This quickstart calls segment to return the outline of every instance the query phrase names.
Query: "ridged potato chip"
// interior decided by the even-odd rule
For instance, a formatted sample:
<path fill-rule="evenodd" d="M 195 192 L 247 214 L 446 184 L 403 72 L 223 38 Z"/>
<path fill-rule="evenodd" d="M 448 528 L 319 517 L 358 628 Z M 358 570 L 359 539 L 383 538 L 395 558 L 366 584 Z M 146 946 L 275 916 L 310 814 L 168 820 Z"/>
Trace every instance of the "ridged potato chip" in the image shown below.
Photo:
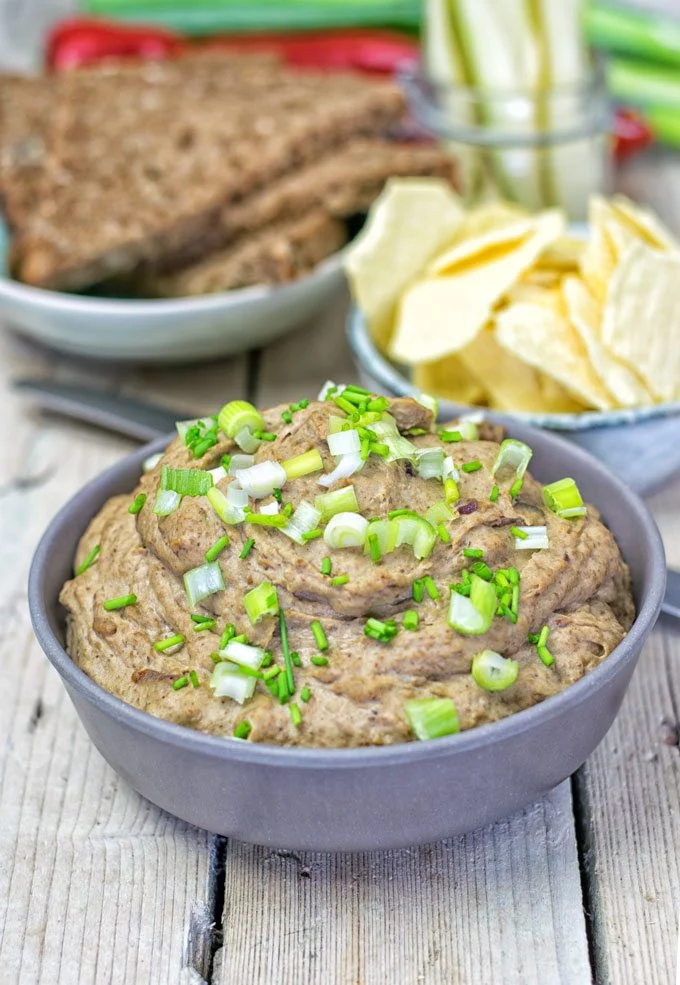
<path fill-rule="evenodd" d="M 487 392 L 479 383 L 475 377 L 471 376 L 465 367 L 456 356 L 450 356 L 431 363 L 425 363 L 415 366 L 412 373 L 412 382 L 422 392 L 439 396 L 457 403 L 475 405 L 487 403 Z"/>

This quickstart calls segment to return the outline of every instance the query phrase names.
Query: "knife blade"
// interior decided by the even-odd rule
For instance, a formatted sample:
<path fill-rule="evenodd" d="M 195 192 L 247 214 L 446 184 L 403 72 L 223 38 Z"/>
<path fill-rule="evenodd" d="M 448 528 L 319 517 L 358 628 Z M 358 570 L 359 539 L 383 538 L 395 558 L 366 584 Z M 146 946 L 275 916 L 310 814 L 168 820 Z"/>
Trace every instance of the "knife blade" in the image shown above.
<path fill-rule="evenodd" d="M 45 380 L 24 378 L 13 382 L 14 388 L 31 396 L 40 407 L 145 442 L 173 432 L 177 420 L 187 419 L 190 415 L 186 410 L 176 410 L 126 396 L 108 393 L 78 384 L 67 384 Z M 661 608 L 664 613 L 680 619 L 680 572 L 668 569 L 666 593 Z"/>

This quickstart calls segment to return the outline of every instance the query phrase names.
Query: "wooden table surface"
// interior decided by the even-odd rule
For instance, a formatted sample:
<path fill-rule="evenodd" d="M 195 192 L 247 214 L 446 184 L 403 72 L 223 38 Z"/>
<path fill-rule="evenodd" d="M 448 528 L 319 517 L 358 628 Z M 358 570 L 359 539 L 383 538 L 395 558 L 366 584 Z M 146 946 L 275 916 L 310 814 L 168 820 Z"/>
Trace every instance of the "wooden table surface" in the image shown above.
<path fill-rule="evenodd" d="M 131 442 L 66 420 L 44 417 L 11 392 L 11 380 L 23 374 L 89 382 L 112 391 L 142 395 L 190 413 L 212 410 L 228 399 L 244 396 L 263 405 L 315 394 L 326 376 L 348 381 L 354 374 L 343 333 L 344 301 L 321 319 L 263 351 L 203 367 L 186 369 L 130 368 L 89 364 L 55 355 L 5 332 L 0 333 L 0 589 L 2 685 L 0 691 L 0 984 L 5 985 L 176 985 L 243 985 L 572 985 L 667 985 L 675 980 L 680 906 L 680 751 L 677 738 L 680 697 L 680 630 L 662 621 L 651 635 L 615 726 L 578 774 L 537 803 L 489 828 L 432 845 L 393 852 L 337 856 L 258 848 L 212 836 L 176 820 L 142 799 L 111 771 L 90 743 L 56 675 L 48 665 L 31 632 L 26 602 L 27 569 L 37 540 L 54 513 L 83 483 L 134 447 Z M 656 154 L 631 163 L 620 177 L 623 188 L 653 203 L 680 232 L 680 157 Z M 680 568 L 680 480 L 649 500 L 663 534 L 670 562 Z"/>

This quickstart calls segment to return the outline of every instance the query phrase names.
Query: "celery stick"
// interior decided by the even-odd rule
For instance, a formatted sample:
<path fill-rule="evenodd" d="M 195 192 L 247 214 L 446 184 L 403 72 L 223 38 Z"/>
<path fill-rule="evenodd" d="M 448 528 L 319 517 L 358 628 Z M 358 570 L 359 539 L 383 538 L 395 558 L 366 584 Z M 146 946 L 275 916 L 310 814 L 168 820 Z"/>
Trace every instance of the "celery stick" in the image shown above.
<path fill-rule="evenodd" d="M 534 131 L 536 124 L 535 114 L 529 105 L 529 114 L 517 113 L 517 106 L 502 98 L 504 92 L 520 89 L 534 89 L 538 81 L 539 60 L 536 38 L 525 0 L 451 0 L 454 13 L 454 21 L 473 84 L 479 89 L 482 121 L 509 134 Z M 506 195 L 532 208 L 540 208 L 541 201 L 537 152 L 530 147 L 493 151 L 493 160 L 498 180 Z"/>
<path fill-rule="evenodd" d="M 654 61 L 660 61 L 678 65 L 680 61 L 680 21 L 656 13 L 652 14 L 627 8 L 622 5 L 612 6 L 591 1 L 585 11 L 585 27 L 588 40 L 593 46 Z"/>
<path fill-rule="evenodd" d="M 623 59 L 611 59 L 606 66 L 606 80 L 611 95 L 618 101 L 637 106 L 646 107 L 651 104 L 658 108 L 674 109 L 680 112 L 680 74 L 675 70 Z"/>

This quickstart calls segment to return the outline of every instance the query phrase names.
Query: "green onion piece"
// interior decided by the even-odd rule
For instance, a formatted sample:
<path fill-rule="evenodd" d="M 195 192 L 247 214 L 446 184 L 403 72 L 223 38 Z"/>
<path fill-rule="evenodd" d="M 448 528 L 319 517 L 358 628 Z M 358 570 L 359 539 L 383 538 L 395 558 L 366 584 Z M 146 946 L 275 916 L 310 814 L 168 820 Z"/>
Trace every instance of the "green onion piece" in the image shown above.
<path fill-rule="evenodd" d="M 496 484 L 494 484 L 489 498 L 491 502 L 496 502 L 498 498 L 499 494 L 499 486 Z"/>
<path fill-rule="evenodd" d="M 439 408 L 439 401 L 434 397 L 426 393 L 422 392 L 413 398 L 427 409 L 431 411 L 434 420 L 437 419 Z"/>
<path fill-rule="evenodd" d="M 236 636 L 236 629 L 234 625 L 230 623 L 226 626 L 224 631 L 220 639 L 219 648 L 221 650 L 225 648 L 228 642 Z"/>
<path fill-rule="evenodd" d="M 309 625 L 317 646 L 320 651 L 324 651 L 328 649 L 329 645 L 325 632 L 321 623 L 319 620 L 315 620 Z"/>
<path fill-rule="evenodd" d="M 291 695 L 288 686 L 287 674 L 282 671 L 274 681 L 276 685 L 278 699 L 281 704 L 285 704 L 289 699 Z"/>
<path fill-rule="evenodd" d="M 255 544 L 255 540 L 253 538 L 249 538 L 245 543 L 243 548 L 239 555 L 239 559 L 245 559 L 248 555 Z"/>
<path fill-rule="evenodd" d="M 448 620 L 450 626 L 457 631 L 465 635 L 483 635 L 490 627 L 497 609 L 497 598 L 494 586 L 473 573 L 470 578 L 470 593 L 469 598 L 455 591 L 451 592 Z"/>
<path fill-rule="evenodd" d="M 396 622 L 394 620 L 382 621 L 372 617 L 365 622 L 364 631 L 365 635 L 384 643 L 388 643 L 397 635 L 398 629 Z"/>
<path fill-rule="evenodd" d="M 482 469 L 483 466 L 480 460 L 474 460 L 469 462 L 463 463 L 461 467 L 462 471 L 466 473 L 472 473 Z"/>
<path fill-rule="evenodd" d="M 429 507 L 423 516 L 426 521 L 436 528 L 439 524 L 451 522 L 453 514 L 447 505 L 445 501 L 441 500 Z"/>
<path fill-rule="evenodd" d="M 299 653 L 296 651 L 291 651 L 291 660 L 295 668 L 296 667 L 302 667 L 302 662 Z"/>
<path fill-rule="evenodd" d="M 439 432 L 440 441 L 441 440 L 448 443 L 461 441 L 463 437 L 459 430 L 443 430 Z"/>
<path fill-rule="evenodd" d="M 370 452 L 378 455 L 383 458 L 386 458 L 390 453 L 390 448 L 386 443 L 382 442 L 370 442 L 369 447 Z"/>
<path fill-rule="evenodd" d="M 363 388 L 353 384 L 345 386 L 343 393 L 350 394 L 357 394 L 362 398 L 371 397 L 373 396 L 370 390 Z"/>
<path fill-rule="evenodd" d="M 101 550 L 101 545 L 98 544 L 91 550 L 81 563 L 75 570 L 75 575 L 78 576 L 82 574 L 96 562 Z"/>
<path fill-rule="evenodd" d="M 182 496 L 204 496 L 213 485 L 213 477 L 209 472 L 198 469 L 173 469 L 163 465 L 162 469 L 160 490 L 174 492 Z"/>
<path fill-rule="evenodd" d="M 440 539 L 444 543 L 449 543 L 451 539 L 450 535 L 444 524 L 442 523 L 437 525 L 437 533 Z"/>
<path fill-rule="evenodd" d="M 439 591 L 434 581 L 430 575 L 428 575 L 423 578 L 423 584 L 427 593 L 432 600 L 438 600 L 441 596 Z"/>
<path fill-rule="evenodd" d="M 280 504 L 283 498 L 282 488 L 275 487 L 272 491 L 272 495 L 275 500 Z"/>
<path fill-rule="evenodd" d="M 153 510 L 154 515 L 163 517 L 168 516 L 175 512 L 180 506 L 182 498 L 179 493 L 169 490 L 162 490 L 160 487 L 157 491 L 154 503 Z"/>
<path fill-rule="evenodd" d="M 446 504 L 449 505 L 458 501 L 460 497 L 460 494 L 458 486 L 456 482 L 452 477 L 449 477 L 444 480 L 445 498 Z"/>
<path fill-rule="evenodd" d="M 501 482 L 511 480 L 515 481 L 522 478 L 527 468 L 533 454 L 532 450 L 526 443 L 513 439 L 505 439 L 501 444 L 498 453 L 491 470 L 492 474 Z"/>
<path fill-rule="evenodd" d="M 531 644 L 536 645 L 538 642 L 539 638 L 539 634 L 531 633 L 529 633 L 527 637 L 528 642 Z"/>
<path fill-rule="evenodd" d="M 330 557 L 323 557 L 321 565 L 321 573 L 326 576 L 330 576 L 332 571 L 332 562 Z"/>
<path fill-rule="evenodd" d="M 259 440 L 263 441 L 272 442 L 276 440 L 276 436 L 274 433 L 261 430 L 255 430 L 252 435 Z"/>
<path fill-rule="evenodd" d="M 396 531 L 395 547 L 405 545 L 411 546 L 414 556 L 419 560 L 429 556 L 434 548 L 437 536 L 436 531 L 428 521 L 416 515 L 417 516 L 402 516 L 390 522 Z"/>
<path fill-rule="evenodd" d="M 222 662 L 222 658 L 219 652 L 213 652 L 210 654 L 210 658 L 214 664 L 218 664 Z"/>
<path fill-rule="evenodd" d="M 265 425 L 264 419 L 254 406 L 246 401 L 234 400 L 223 406 L 218 415 L 218 426 L 228 438 L 234 439 L 236 435 L 246 429 L 251 432 L 263 429 Z"/>
<path fill-rule="evenodd" d="M 516 614 L 518 613 L 519 601 L 519 585 L 513 585 L 512 592 L 512 596 L 510 606 L 511 610 Z"/>
<path fill-rule="evenodd" d="M 491 581 L 493 574 L 489 566 L 484 561 L 475 561 L 470 565 L 472 572 L 486 581 Z"/>
<path fill-rule="evenodd" d="M 467 558 L 481 558 L 484 556 L 484 552 L 480 549 L 464 548 L 462 552 L 463 556 Z"/>
<path fill-rule="evenodd" d="M 225 586 L 222 571 L 218 562 L 211 562 L 190 570 L 183 575 L 184 586 L 189 606 L 192 610 L 203 598 L 224 590 Z"/>
<path fill-rule="evenodd" d="M 197 674 L 195 670 L 191 670 L 189 674 L 190 682 L 191 680 L 192 687 L 197 688 L 200 686 L 199 679 Z"/>
<path fill-rule="evenodd" d="M 518 618 L 517 613 L 513 611 L 511 607 L 506 603 L 502 603 L 499 607 L 501 614 L 510 620 L 513 624 L 517 624 Z"/>
<path fill-rule="evenodd" d="M 546 667 L 550 667 L 554 662 L 554 657 L 550 650 L 549 650 L 547 646 L 543 645 L 541 646 L 537 646 L 537 652 L 539 657 Z"/>
<path fill-rule="evenodd" d="M 404 703 L 404 711 L 412 730 L 419 740 L 429 740 L 457 733 L 460 731 L 458 715 L 453 701 L 448 698 L 422 698 L 408 701 Z"/>
<path fill-rule="evenodd" d="M 419 622 L 419 616 L 417 610 L 406 610 L 403 615 L 402 622 L 403 628 L 410 631 L 414 631 L 417 629 Z"/>
<path fill-rule="evenodd" d="M 181 634 L 175 634 L 171 636 L 158 641 L 153 644 L 153 649 L 159 652 L 163 652 L 174 647 L 179 646 L 185 643 L 185 637 Z"/>
<path fill-rule="evenodd" d="M 293 420 L 291 410 L 285 410 L 281 415 L 283 420 L 287 425 L 291 425 Z"/>
<path fill-rule="evenodd" d="M 135 515 L 139 513 L 143 507 L 147 499 L 147 495 L 143 493 L 139 493 L 135 498 L 132 503 L 128 508 L 128 514 Z"/>
<path fill-rule="evenodd" d="M 247 720 L 242 720 L 235 728 L 233 732 L 233 737 L 239 739 L 246 740 L 252 730 L 252 724 Z"/>
<path fill-rule="evenodd" d="M 289 480 L 299 478 L 323 469 L 323 461 L 320 453 L 317 448 L 313 448 L 303 454 L 296 456 L 281 463 Z"/>
<path fill-rule="evenodd" d="M 276 665 L 268 667 L 262 671 L 262 676 L 263 680 L 267 681 L 271 680 L 277 676 L 281 672 L 281 668 Z"/>
<path fill-rule="evenodd" d="M 179 690 L 189 685 L 189 679 L 185 676 L 181 676 L 173 682 L 172 686 L 174 690 Z"/>
<path fill-rule="evenodd" d="M 419 514 L 413 510 L 404 508 L 388 512 L 388 519 L 395 519 L 404 516 L 414 517 L 418 518 Z"/>
<path fill-rule="evenodd" d="M 346 413 L 351 415 L 355 413 L 355 407 L 353 403 L 341 396 L 339 396 L 332 399 L 335 405 Z"/>
<path fill-rule="evenodd" d="M 562 518 L 572 518 L 586 515 L 586 509 L 575 481 L 569 477 L 547 485 L 543 489 L 543 500 L 546 506 Z"/>
<path fill-rule="evenodd" d="M 265 668 L 270 666 L 273 661 L 273 654 L 269 651 L 264 651 L 264 655 L 261 664 L 260 663 L 261 668 Z"/>
<path fill-rule="evenodd" d="M 211 630 L 216 626 L 216 620 L 213 618 L 205 618 L 200 621 L 195 625 L 194 630 L 196 632 Z"/>
<path fill-rule="evenodd" d="M 206 562 L 214 562 L 220 554 L 229 544 L 229 537 L 225 534 L 215 542 L 215 544 L 206 552 L 205 557 Z"/>
<path fill-rule="evenodd" d="M 137 603 L 137 596 L 134 594 L 127 594 L 129 595 L 114 598 L 104 601 L 103 608 L 107 611 L 113 611 L 121 609 L 127 606 L 134 605 Z"/>
<path fill-rule="evenodd" d="M 523 484 L 523 478 L 521 477 L 515 481 L 510 490 L 510 494 L 513 499 L 518 496 Z"/>
<path fill-rule="evenodd" d="M 525 531 L 516 526 L 512 526 L 510 529 L 510 533 L 516 537 L 522 540 L 527 540 L 529 536 Z"/>
<path fill-rule="evenodd" d="M 336 587 L 344 585 L 349 582 L 349 575 L 344 574 L 333 577 L 331 580 L 331 584 Z"/>
<path fill-rule="evenodd" d="M 548 625 L 544 625 L 541 630 L 535 642 L 539 646 L 545 646 L 547 642 L 550 632 Z"/>
<path fill-rule="evenodd" d="M 282 529 L 287 525 L 287 516 L 280 514 L 270 514 L 247 512 L 244 521 L 245 523 L 267 527 Z"/>
<path fill-rule="evenodd" d="M 263 581 L 260 585 L 247 592 L 243 598 L 244 608 L 252 625 L 259 623 L 264 617 L 277 614 L 279 608 L 277 591 L 270 581 Z"/>
<path fill-rule="evenodd" d="M 281 644 L 284 658 L 285 672 L 286 681 L 289 693 L 292 695 L 295 689 L 294 680 L 293 664 L 290 653 L 288 642 L 287 626 L 284 612 L 281 608 L 279 611 L 279 620 Z"/>
<path fill-rule="evenodd" d="M 412 584 L 412 594 L 413 600 L 417 603 L 423 602 L 424 594 L 424 584 L 422 579 L 415 579 Z"/>
<path fill-rule="evenodd" d="M 302 714 L 299 707 L 296 703 L 291 703 L 290 708 L 290 714 L 292 722 L 295 728 L 299 727 L 302 721 Z"/>
<path fill-rule="evenodd" d="M 306 703 L 310 700 L 311 696 L 311 690 L 308 686 L 304 686 L 300 694 L 301 700 Z"/>
<path fill-rule="evenodd" d="M 319 538 L 323 536 L 323 530 L 319 528 L 301 534 L 303 542 L 311 541 Z"/>
<path fill-rule="evenodd" d="M 310 658 L 313 665 L 318 666 L 327 666 L 329 662 L 328 658 L 322 655 L 314 655 Z"/>
<path fill-rule="evenodd" d="M 492 650 L 487 649 L 478 653 L 473 657 L 471 669 L 472 677 L 478 686 L 488 692 L 497 692 L 505 690 L 516 682 L 519 672 L 519 663 L 515 660 L 507 658 Z"/>
<path fill-rule="evenodd" d="M 512 567 L 507 570 L 507 574 L 510 584 L 515 585 L 519 585 L 519 572 L 516 567 Z"/>
<path fill-rule="evenodd" d="M 374 563 L 378 563 L 381 561 L 382 555 L 377 534 L 369 534 L 367 537 L 367 542 L 371 558 Z"/>
<path fill-rule="evenodd" d="M 221 465 L 228 473 L 231 462 L 232 456 L 229 454 L 224 454 L 221 459 Z"/>
<path fill-rule="evenodd" d="M 293 511 L 293 507 L 292 503 L 288 502 L 283 505 L 281 512 L 284 516 L 288 518 L 292 515 Z"/>

